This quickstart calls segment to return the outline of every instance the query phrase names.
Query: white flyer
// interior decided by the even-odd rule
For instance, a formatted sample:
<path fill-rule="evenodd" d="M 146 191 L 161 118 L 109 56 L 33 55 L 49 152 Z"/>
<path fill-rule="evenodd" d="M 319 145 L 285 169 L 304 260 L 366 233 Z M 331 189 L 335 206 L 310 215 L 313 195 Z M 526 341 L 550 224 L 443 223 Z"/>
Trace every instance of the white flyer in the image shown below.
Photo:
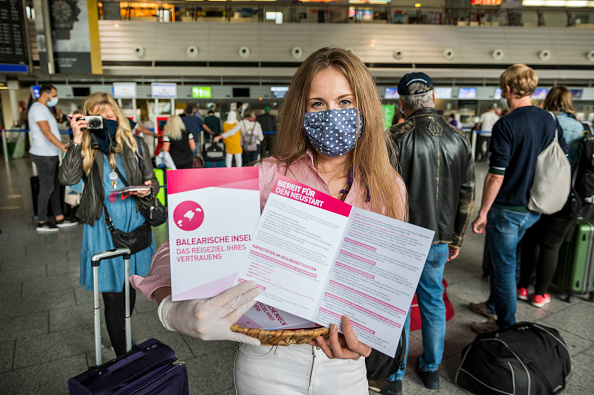
<path fill-rule="evenodd" d="M 250 244 L 247 257 L 239 271 L 236 283 L 254 279 L 264 291 L 257 299 L 263 303 L 310 321 L 326 326 L 335 323 L 340 328 L 341 315 L 348 315 L 359 340 L 388 355 L 394 356 L 406 317 L 433 239 L 433 231 L 352 206 L 283 176 L 278 176 Z"/>

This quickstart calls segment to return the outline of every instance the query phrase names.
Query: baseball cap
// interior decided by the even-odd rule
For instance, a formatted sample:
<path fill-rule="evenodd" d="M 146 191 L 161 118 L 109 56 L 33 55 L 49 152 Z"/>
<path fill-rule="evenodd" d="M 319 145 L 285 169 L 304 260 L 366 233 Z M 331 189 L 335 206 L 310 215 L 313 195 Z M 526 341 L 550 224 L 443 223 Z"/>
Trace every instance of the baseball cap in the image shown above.
<path fill-rule="evenodd" d="M 266 112 L 270 111 L 270 107 L 268 106 L 266 106 L 265 109 Z"/>
<path fill-rule="evenodd" d="M 409 73 L 403 76 L 399 82 L 398 87 L 398 91 L 399 95 L 409 95 L 422 94 L 432 90 L 433 88 L 433 82 L 431 78 L 427 74 L 420 72 L 412 72 L 414 73 Z M 419 91 L 410 91 L 409 89 L 410 85 L 415 83 L 421 83 L 426 85 L 427 89 Z"/>

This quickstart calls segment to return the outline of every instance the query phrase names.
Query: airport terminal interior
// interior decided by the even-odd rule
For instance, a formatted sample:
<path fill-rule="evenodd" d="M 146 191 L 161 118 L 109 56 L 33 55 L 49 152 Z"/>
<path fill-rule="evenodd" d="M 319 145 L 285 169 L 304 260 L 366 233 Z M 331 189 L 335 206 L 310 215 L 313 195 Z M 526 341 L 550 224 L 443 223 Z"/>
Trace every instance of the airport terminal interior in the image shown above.
<path fill-rule="evenodd" d="M 37 233 L 31 181 L 38 174 L 27 149 L 31 146 L 26 113 L 44 84 L 52 84 L 59 94 L 55 110 L 63 143 L 69 143 L 73 134 L 65 115 L 80 111 L 87 96 L 97 92 L 111 93 L 127 117 L 159 136 L 169 116 L 183 113 L 187 106 L 205 117 L 210 110 L 223 120 L 238 105 L 245 104 L 259 115 L 267 108 L 277 118 L 294 72 L 308 56 L 324 46 L 345 48 L 361 59 L 374 77 L 386 128 L 398 117 L 398 80 L 408 72 L 424 72 L 433 79 L 437 113 L 448 121 L 452 115 L 468 138 L 475 159 L 477 216 L 488 167 L 489 135 L 475 128 L 480 116 L 491 106 L 501 110 L 499 76 L 511 64 L 522 63 L 531 66 L 539 77 L 538 87 L 531 96 L 532 104 L 540 107 L 553 85 L 566 85 L 571 94 L 577 120 L 592 127 L 594 116 L 594 1 L 570 0 L 522 0 L 232 1 L 0 0 L 0 117 L 2 137 L 0 176 L 0 394 L 67 394 L 67 380 L 95 364 L 93 333 L 93 294 L 79 284 L 82 224 L 51 233 Z M 407 371 L 403 383 L 404 394 L 461 394 L 468 393 L 454 383 L 463 348 L 476 338 L 470 323 L 484 319 L 469 310 L 468 303 L 487 300 L 490 285 L 483 275 L 484 236 L 468 230 L 459 258 L 447 263 L 444 276 L 455 314 L 447 324 L 443 362 L 439 369 L 441 387 L 438 391 L 425 388 L 415 371 L 422 348 L 421 330 L 411 332 Z M 207 342 L 164 329 L 157 315 L 157 304 L 138 294 L 132 318 L 132 337 L 137 344 L 153 337 L 171 346 L 187 367 L 191 394 L 235 394 L 233 368 L 238 345 L 227 341 Z M 591 394 L 594 387 L 594 304 L 586 293 L 567 301 L 565 291 L 551 285 L 551 303 L 539 308 L 518 300 L 517 320 L 535 322 L 557 329 L 569 347 L 572 369 L 564 394 Z M 104 362 L 115 357 L 103 322 L 102 353 Z M 156 247 L 168 240 L 168 224 L 152 228 Z M 158 140 L 147 133 L 143 137 L 152 153 Z M 200 136 L 198 151 L 201 155 L 205 136 Z"/>

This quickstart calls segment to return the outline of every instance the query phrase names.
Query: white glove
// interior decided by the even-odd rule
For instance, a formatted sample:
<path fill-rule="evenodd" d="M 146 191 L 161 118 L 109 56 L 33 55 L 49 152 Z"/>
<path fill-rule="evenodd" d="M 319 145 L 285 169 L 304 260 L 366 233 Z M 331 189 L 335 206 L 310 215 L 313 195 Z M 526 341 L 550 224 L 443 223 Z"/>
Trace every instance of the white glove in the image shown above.
<path fill-rule="evenodd" d="M 258 339 L 231 331 L 230 327 L 247 311 L 257 302 L 253 299 L 261 293 L 261 289 L 256 288 L 256 282 L 248 281 L 235 286 L 210 299 L 203 300 L 199 299 L 172 302 L 171 296 L 167 296 L 159 305 L 158 314 L 163 326 L 167 329 L 204 340 L 229 340 L 259 346 L 260 342 Z"/>

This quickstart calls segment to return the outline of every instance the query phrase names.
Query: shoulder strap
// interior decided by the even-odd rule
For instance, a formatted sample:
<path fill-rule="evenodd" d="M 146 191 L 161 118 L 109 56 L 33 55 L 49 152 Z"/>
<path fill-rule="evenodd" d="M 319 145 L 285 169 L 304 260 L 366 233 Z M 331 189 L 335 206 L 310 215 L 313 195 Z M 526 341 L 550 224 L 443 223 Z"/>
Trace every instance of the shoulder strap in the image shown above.
<path fill-rule="evenodd" d="M 110 217 L 107 209 L 105 204 L 103 204 L 104 217 L 104 221 L 107 227 L 110 231 L 113 231 L 114 227 L 113 223 Z"/>
<path fill-rule="evenodd" d="M 555 116 L 553 112 L 549 111 L 548 111 L 551 116 L 552 116 L 555 121 L 556 124 L 555 135 L 554 141 L 558 141 L 558 127 L 556 126 L 560 126 L 556 116 Z"/>
<path fill-rule="evenodd" d="M 126 179 L 119 170 L 116 165 L 115 171 L 121 179 L 125 186 L 129 186 L 129 184 Z"/>

